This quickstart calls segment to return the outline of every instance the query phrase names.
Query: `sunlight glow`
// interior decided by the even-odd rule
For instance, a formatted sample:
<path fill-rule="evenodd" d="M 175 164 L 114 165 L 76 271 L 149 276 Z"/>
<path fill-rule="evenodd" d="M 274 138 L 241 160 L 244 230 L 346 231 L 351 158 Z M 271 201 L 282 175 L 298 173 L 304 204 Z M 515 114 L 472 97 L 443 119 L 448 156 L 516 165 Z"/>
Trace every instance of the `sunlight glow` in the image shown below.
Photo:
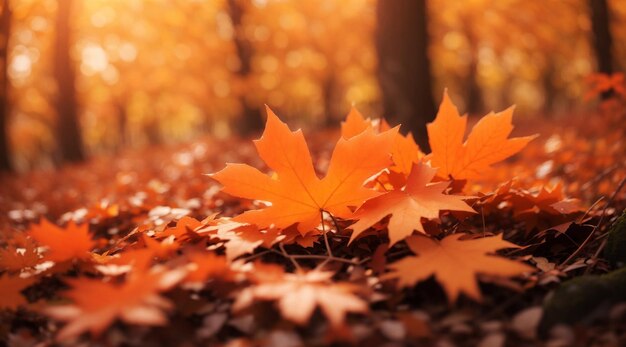
<path fill-rule="evenodd" d="M 92 44 L 88 44 L 82 51 L 81 58 L 82 56 L 81 72 L 86 75 L 94 75 L 95 73 L 102 72 L 108 67 L 109 61 L 106 53 L 102 47 L 98 45 Z"/>

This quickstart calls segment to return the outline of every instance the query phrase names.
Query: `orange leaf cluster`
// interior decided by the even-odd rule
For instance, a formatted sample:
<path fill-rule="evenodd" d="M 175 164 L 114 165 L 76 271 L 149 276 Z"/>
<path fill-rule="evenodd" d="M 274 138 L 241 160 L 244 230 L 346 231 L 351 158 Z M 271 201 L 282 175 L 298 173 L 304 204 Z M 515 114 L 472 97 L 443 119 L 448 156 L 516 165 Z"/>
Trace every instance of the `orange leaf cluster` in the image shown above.
<path fill-rule="evenodd" d="M 63 214 L 58 225 L 41 218 L 39 223 L 25 223 L 24 231 L 13 229 L 0 239 L 0 308 L 13 311 L 30 306 L 24 293 L 46 276 L 60 279 L 69 289 L 56 289 L 53 296 L 68 302 L 44 303 L 43 313 L 64 324 L 56 335 L 59 340 L 76 338 L 85 333 L 100 337 L 114 322 L 152 326 L 167 324 L 169 313 L 197 315 L 214 309 L 215 322 L 226 325 L 223 315 L 253 315 L 259 320 L 256 303 L 269 300 L 285 320 L 306 327 L 318 308 L 331 331 L 342 332 L 354 315 L 372 314 L 369 303 L 389 297 L 432 277 L 443 287 L 449 302 L 456 302 L 462 294 L 476 301 L 483 300 L 477 279 L 488 277 L 510 280 L 535 269 L 516 258 L 494 254 L 501 249 L 519 247 L 509 241 L 510 231 L 487 227 L 485 220 L 504 218 L 523 235 L 569 221 L 580 211 L 574 201 L 566 198 L 561 185 L 528 190 L 512 178 L 493 192 L 476 191 L 471 195 L 459 188 L 469 180 L 469 188 L 496 164 L 520 152 L 535 136 L 510 138 L 512 109 L 486 115 L 478 121 L 465 140 L 467 117 L 461 117 L 446 93 L 436 118 L 427 128 L 433 153 L 423 154 L 411 135 L 402 135 L 383 120 L 366 119 L 354 107 L 347 116 L 331 155 L 314 163 L 309 146 L 301 130 L 293 131 L 268 108 L 265 132 L 253 143 L 268 172 L 246 164 L 231 163 L 210 177 L 223 186 L 206 188 L 199 167 L 178 176 L 187 182 L 195 198 L 176 194 L 178 205 L 170 207 L 162 195 L 174 185 L 155 179 L 136 194 L 124 183 L 134 178 L 120 174 L 117 189 L 128 195 L 127 200 L 94 203 L 90 209 Z M 397 286 L 379 285 L 381 281 L 395 282 Z M 183 161 L 193 158 L 189 151 Z"/>

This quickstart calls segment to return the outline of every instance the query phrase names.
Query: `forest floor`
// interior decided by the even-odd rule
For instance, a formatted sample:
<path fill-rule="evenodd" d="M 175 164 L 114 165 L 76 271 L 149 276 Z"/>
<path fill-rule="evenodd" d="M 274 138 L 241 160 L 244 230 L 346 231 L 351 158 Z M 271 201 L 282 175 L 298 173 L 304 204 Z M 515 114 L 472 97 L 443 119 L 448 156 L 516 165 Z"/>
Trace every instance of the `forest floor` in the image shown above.
<path fill-rule="evenodd" d="M 479 292 L 466 291 L 457 300 L 449 295 L 450 282 L 431 276 L 401 288 L 384 276 L 394 263 L 411 253 L 403 240 L 390 247 L 383 220 L 350 244 L 350 221 L 325 215 L 314 232 L 299 233 L 290 229 L 247 232 L 219 219 L 264 206 L 252 200 L 237 198 L 220 190 L 220 184 L 207 175 L 222 170 L 226 163 L 245 163 L 268 173 L 251 140 L 233 139 L 223 140 L 203 139 L 189 144 L 128 151 L 118 155 L 96 157 L 82 164 L 0 178 L 0 344 L 15 346 L 47 345 L 54 342 L 69 345 L 183 346 L 198 345 L 258 346 L 285 346 L 337 344 L 356 344 L 368 346 L 418 344 L 444 346 L 626 346 L 626 276 L 620 268 L 626 253 L 626 220 L 617 220 L 626 206 L 626 149 L 623 105 L 605 105 L 601 111 L 566 121 L 514 120 L 517 135 L 540 134 L 521 151 L 479 178 L 453 185 L 454 193 L 474 197 L 468 202 L 477 214 L 443 213 L 438 221 L 424 221 L 425 231 L 440 240 L 461 230 L 471 237 L 498 235 L 522 248 L 509 248 L 497 254 L 533 269 L 520 276 L 497 276 L 479 271 Z M 318 172 L 326 172 L 338 130 L 305 134 Z"/>

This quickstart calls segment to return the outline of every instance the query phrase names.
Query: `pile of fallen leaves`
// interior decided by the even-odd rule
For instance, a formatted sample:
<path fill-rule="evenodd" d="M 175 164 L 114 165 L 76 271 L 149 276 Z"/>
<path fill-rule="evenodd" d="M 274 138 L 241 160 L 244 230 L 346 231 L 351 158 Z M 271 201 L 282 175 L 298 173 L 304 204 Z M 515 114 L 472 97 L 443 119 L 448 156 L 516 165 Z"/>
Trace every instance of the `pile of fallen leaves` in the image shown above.
<path fill-rule="evenodd" d="M 265 132 L 255 143 L 256 151 L 237 140 L 199 142 L 180 148 L 130 153 L 52 172 L 5 177 L 0 188 L 0 341 L 11 346 L 30 346 L 39 344 L 166 345 L 290 346 L 347 343 L 377 346 L 388 342 L 483 346 L 530 345 L 543 341 L 552 346 L 625 344 L 626 276 L 617 269 L 626 261 L 626 217 L 618 218 L 625 205 L 623 107 L 619 100 L 597 112 L 596 127 L 582 127 L 574 121 L 535 140 L 536 135 L 511 137 L 513 108 L 479 118 L 466 137 L 467 116 L 462 116 L 445 93 L 437 117 L 427 128 L 432 153 L 423 154 L 411 135 L 402 135 L 383 120 L 366 119 L 354 108 L 347 117 L 332 151 L 328 147 L 330 133 L 314 136 L 310 149 L 301 130 L 293 132 L 268 108 Z"/>

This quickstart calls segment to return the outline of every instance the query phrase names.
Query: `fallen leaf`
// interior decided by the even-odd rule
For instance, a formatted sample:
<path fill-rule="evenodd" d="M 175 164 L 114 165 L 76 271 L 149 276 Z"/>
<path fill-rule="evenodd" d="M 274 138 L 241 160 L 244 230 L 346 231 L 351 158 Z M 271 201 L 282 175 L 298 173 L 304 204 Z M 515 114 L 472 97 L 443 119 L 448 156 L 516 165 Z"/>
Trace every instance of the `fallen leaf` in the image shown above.
<path fill-rule="evenodd" d="M 37 245 L 32 239 L 24 237 L 21 234 L 20 237 L 14 237 L 5 249 L 0 249 L 0 270 L 6 270 L 12 272 L 17 272 L 35 267 L 40 262 L 40 257 L 37 251 Z"/>
<path fill-rule="evenodd" d="M 515 154 L 527 145 L 535 136 L 508 138 L 513 128 L 511 123 L 513 111 L 513 107 L 498 113 L 491 113 L 481 118 L 473 127 L 465 142 L 463 140 L 467 124 L 467 116 L 461 116 L 445 90 L 438 113 L 434 121 L 427 126 L 429 141 L 432 151 L 429 156 L 432 166 L 438 168 L 438 176 L 446 179 L 463 180 L 480 178 L 483 173 L 493 164 L 501 161 Z"/>
<path fill-rule="evenodd" d="M 520 336 L 527 339 L 535 339 L 537 334 L 537 329 L 543 315 L 543 308 L 540 306 L 535 306 L 523 310 L 515 315 L 511 323 L 513 328 L 518 334 Z"/>
<path fill-rule="evenodd" d="M 406 178 L 409 174 L 414 163 L 419 163 L 424 156 L 414 139 L 412 134 L 410 133 L 405 136 L 399 133 L 395 133 L 392 149 L 392 157 L 393 165 L 389 168 L 392 172 L 401 174 Z M 361 113 L 357 109 L 353 107 L 346 118 L 346 121 L 341 123 L 341 134 L 345 139 L 349 139 L 369 129 L 377 129 L 381 132 L 391 129 L 388 123 L 383 120 L 372 120 L 369 118 L 365 119 Z M 396 182 L 391 182 L 397 184 Z"/>
<path fill-rule="evenodd" d="M 176 271 L 177 272 L 135 273 L 120 285 L 103 281 L 99 279 L 82 278 L 67 280 L 71 288 L 63 296 L 73 300 L 73 305 L 53 306 L 49 307 L 44 311 L 52 317 L 59 320 L 68 322 L 58 334 L 56 339 L 60 341 L 77 336 L 84 332 L 88 331 L 95 335 L 102 333 L 114 320 L 119 318 L 127 323 L 145 325 L 164 325 L 167 321 L 167 317 L 163 312 L 173 307 L 169 301 L 158 295 L 158 293 L 172 287 L 184 276 L 184 272 Z"/>
<path fill-rule="evenodd" d="M 44 255 L 44 259 L 58 263 L 71 260 L 80 259 L 87 259 L 91 257 L 89 253 L 95 244 L 89 232 L 88 224 L 77 225 L 71 220 L 65 228 L 59 227 L 43 218 L 40 223 L 31 226 L 28 232 L 31 237 L 36 240 L 39 245 L 46 247 L 46 251 Z"/>
<path fill-rule="evenodd" d="M 439 241 L 423 236 L 411 236 L 406 241 L 410 249 L 419 256 L 409 256 L 389 265 L 389 269 L 393 271 L 383 277 L 387 279 L 398 278 L 398 286 L 405 287 L 411 286 L 432 276 L 441 284 L 451 302 L 455 302 L 461 292 L 478 302 L 482 299 L 476 278 L 476 274 L 485 274 L 508 277 L 520 275 L 524 273 L 534 271 L 533 267 L 520 262 L 488 254 L 504 248 L 517 248 L 518 246 L 502 239 L 502 235 L 469 240 L 459 240 L 465 234 L 453 234 Z"/>
<path fill-rule="evenodd" d="M 389 164 L 391 148 L 397 128 L 376 135 L 371 128 L 349 139 L 340 138 L 333 152 L 327 174 L 322 180 L 316 176 L 308 147 L 301 131 L 291 132 L 268 107 L 267 123 L 263 136 L 255 142 L 259 155 L 276 174 L 275 179 L 250 166 L 243 164 L 229 164 L 222 170 L 210 176 L 223 185 L 223 191 L 234 196 L 271 202 L 270 206 L 257 210 L 247 211 L 233 218 L 234 221 L 258 225 L 261 229 L 273 225 L 282 229 L 297 223 L 298 229 L 303 235 L 319 224 L 321 220 L 321 212 L 326 211 L 337 217 L 346 218 L 351 215 L 351 207 L 357 207 L 366 200 L 381 193 L 363 187 L 364 182 Z"/>
<path fill-rule="evenodd" d="M 5 274 L 0 277 L 0 309 L 7 309 L 14 310 L 21 306 L 25 305 L 28 303 L 22 294 L 21 291 L 33 284 L 35 282 L 33 277 L 25 278 L 15 277 Z"/>
<path fill-rule="evenodd" d="M 365 119 L 361 113 L 356 109 L 353 105 L 351 109 L 346 117 L 345 121 L 341 122 L 341 134 L 344 139 L 349 139 L 360 134 L 369 129 L 373 129 L 373 121 L 370 119 Z"/>
<path fill-rule="evenodd" d="M 188 268 L 188 272 L 184 280 L 185 282 L 192 283 L 202 283 L 208 280 L 216 279 L 230 279 L 232 275 L 227 259 L 223 256 L 219 256 L 214 253 L 206 252 L 192 252 L 187 255 L 190 262 Z"/>
<path fill-rule="evenodd" d="M 255 300 L 276 301 L 279 310 L 283 317 L 298 324 L 305 325 L 318 305 L 334 328 L 342 327 L 347 312 L 364 313 L 368 311 L 367 303 L 354 294 L 359 288 L 351 283 L 334 282 L 330 280 L 335 273 L 325 271 L 315 270 L 309 272 L 299 273 L 286 273 L 272 272 L 272 276 L 257 277 L 257 283 L 243 289 L 237 296 L 233 307 L 233 311 L 239 311 L 252 305 Z"/>
<path fill-rule="evenodd" d="M 425 233 L 422 223 L 421 218 L 431 219 L 438 218 L 441 210 L 448 210 L 476 212 L 468 205 L 461 200 L 467 197 L 442 194 L 450 182 L 430 183 L 437 171 L 425 164 L 413 164 L 412 170 L 408 178 L 406 188 L 391 191 L 367 201 L 355 212 L 352 218 L 358 221 L 349 227 L 353 230 L 350 241 L 354 240 L 364 231 L 385 217 L 391 215 L 388 226 L 390 246 L 412 234 L 414 230 Z"/>

